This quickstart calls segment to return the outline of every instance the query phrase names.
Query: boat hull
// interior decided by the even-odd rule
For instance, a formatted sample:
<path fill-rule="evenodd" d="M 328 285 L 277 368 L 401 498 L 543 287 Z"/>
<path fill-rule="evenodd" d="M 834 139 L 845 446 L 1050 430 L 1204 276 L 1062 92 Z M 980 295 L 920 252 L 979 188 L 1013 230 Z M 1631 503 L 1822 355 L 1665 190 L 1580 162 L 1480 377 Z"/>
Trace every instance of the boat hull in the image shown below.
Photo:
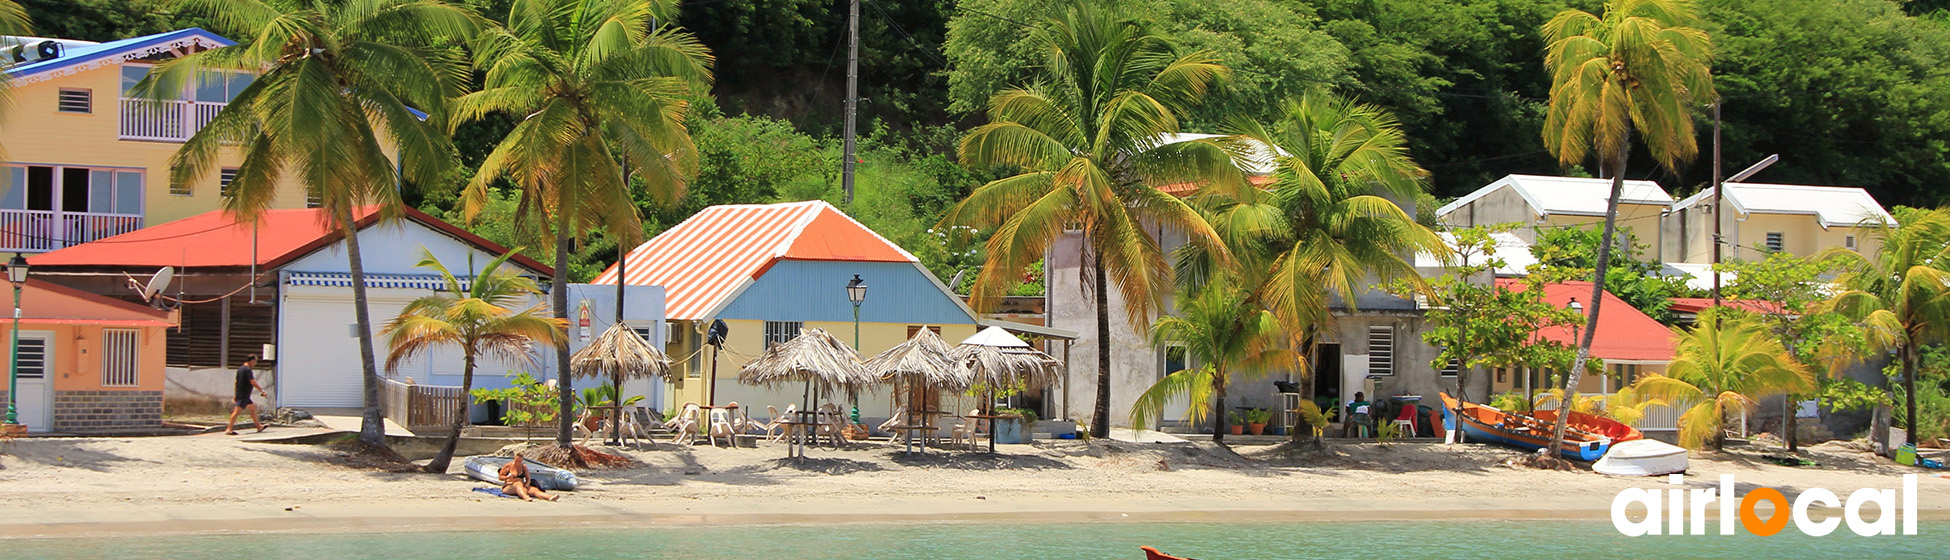
<path fill-rule="evenodd" d="M 1593 464 L 1593 471 L 1603 474 L 1619 476 L 1656 476 L 1685 472 L 1690 464 L 1686 449 L 1653 440 L 1635 440 L 1615 443 L 1605 456 Z"/>
<path fill-rule="evenodd" d="M 574 491 L 579 482 L 577 476 L 572 472 L 552 467 L 528 460 L 529 478 L 543 490 L 553 490 Z M 471 478 L 500 485 L 499 469 L 513 459 L 504 457 L 476 456 L 468 459 L 464 464 L 464 469 Z"/>
<path fill-rule="evenodd" d="M 1496 443 L 1530 451 L 1540 450 L 1548 446 L 1552 434 L 1540 429 L 1515 429 L 1510 426 L 1538 426 L 1544 424 L 1544 419 L 1512 413 L 1473 403 L 1462 403 L 1443 393 L 1445 428 L 1460 431 L 1468 441 Z M 1574 438 L 1569 433 L 1557 453 L 1564 458 L 1589 462 L 1599 460 L 1606 452 L 1614 440 L 1602 436 L 1586 439 Z M 1455 413 L 1459 407 L 1466 412 L 1460 417 Z M 1484 420 L 1493 417 L 1494 422 Z"/>

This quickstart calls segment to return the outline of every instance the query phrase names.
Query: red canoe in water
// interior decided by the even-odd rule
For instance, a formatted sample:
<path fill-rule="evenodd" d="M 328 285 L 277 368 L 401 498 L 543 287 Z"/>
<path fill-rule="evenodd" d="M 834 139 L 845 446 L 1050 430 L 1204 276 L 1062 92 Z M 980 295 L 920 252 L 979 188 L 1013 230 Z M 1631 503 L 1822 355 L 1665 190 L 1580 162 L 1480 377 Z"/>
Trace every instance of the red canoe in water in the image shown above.
<path fill-rule="evenodd" d="M 1165 554 L 1150 546 L 1142 546 L 1141 548 L 1146 554 L 1146 560 L 1193 560 L 1191 559 Z"/>

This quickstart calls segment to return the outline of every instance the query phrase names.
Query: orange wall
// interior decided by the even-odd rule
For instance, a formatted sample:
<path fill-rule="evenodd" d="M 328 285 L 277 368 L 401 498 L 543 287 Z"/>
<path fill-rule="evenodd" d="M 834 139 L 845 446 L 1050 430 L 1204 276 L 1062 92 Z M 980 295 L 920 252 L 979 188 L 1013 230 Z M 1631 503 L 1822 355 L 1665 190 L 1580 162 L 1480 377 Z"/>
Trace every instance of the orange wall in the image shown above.
<path fill-rule="evenodd" d="M 47 375 L 53 391 L 128 390 L 162 391 L 164 387 L 164 369 L 166 358 L 166 327 L 137 327 L 140 352 L 136 385 L 107 387 L 102 384 L 103 327 L 90 325 L 42 324 L 22 322 L 22 332 L 34 331 L 51 332 L 50 344 L 54 346 Z M 0 349 L 11 340 L 11 321 L 0 322 Z"/>

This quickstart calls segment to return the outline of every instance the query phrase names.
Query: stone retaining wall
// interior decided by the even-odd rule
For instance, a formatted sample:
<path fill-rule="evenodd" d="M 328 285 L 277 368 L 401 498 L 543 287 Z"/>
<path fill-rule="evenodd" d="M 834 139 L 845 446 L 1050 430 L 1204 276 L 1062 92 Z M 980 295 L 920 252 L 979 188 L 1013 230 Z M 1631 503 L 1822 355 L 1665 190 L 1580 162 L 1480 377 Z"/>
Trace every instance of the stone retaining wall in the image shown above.
<path fill-rule="evenodd" d="M 53 408 L 53 431 L 74 433 L 103 432 L 161 428 L 162 391 L 117 391 L 95 390 L 90 391 L 55 391 Z"/>

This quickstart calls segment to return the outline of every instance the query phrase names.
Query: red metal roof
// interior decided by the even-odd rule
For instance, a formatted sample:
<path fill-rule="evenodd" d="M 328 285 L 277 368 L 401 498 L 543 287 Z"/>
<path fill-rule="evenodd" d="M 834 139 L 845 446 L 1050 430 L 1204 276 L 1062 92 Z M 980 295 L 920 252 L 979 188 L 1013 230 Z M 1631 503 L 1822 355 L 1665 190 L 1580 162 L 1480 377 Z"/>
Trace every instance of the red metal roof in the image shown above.
<path fill-rule="evenodd" d="M 1672 360 L 1676 347 L 1672 331 L 1607 291 L 1604 295 L 1592 349 L 1592 356 L 1606 360 L 1667 362 Z M 1544 285 L 1546 303 L 1565 308 L 1574 297 L 1588 302 L 1593 287 L 1591 282 L 1573 282 Z M 1573 345 L 1573 328 L 1550 328 L 1538 332 L 1545 339 Z M 1503 288 L 1518 291 L 1528 289 L 1521 279 L 1500 279 L 1495 280 Z"/>
<path fill-rule="evenodd" d="M 780 260 L 883 262 L 919 262 L 913 256 L 822 200 L 781 204 L 711 206 L 628 252 L 626 283 L 633 285 L 656 285 L 665 287 L 668 320 L 699 320 Z M 591 282 L 603 285 L 616 282 L 616 268 L 613 264 Z"/>
<path fill-rule="evenodd" d="M 125 268 L 177 267 L 196 268 L 248 267 L 252 265 L 253 228 L 239 223 L 228 212 L 218 210 L 30 257 L 32 266 L 91 266 Z M 255 231 L 257 267 L 271 270 L 342 240 L 342 234 L 332 227 L 322 209 L 287 209 L 266 211 Z M 405 208 L 403 216 L 497 255 L 509 249 L 409 206 Z M 378 221 L 377 206 L 360 209 L 357 227 L 365 229 Z M 552 274 L 552 268 L 519 254 L 510 260 L 545 274 Z"/>
<path fill-rule="evenodd" d="M 1721 303 L 1725 307 L 1742 309 L 1750 312 L 1767 314 L 1776 313 L 1781 310 L 1780 304 L 1774 302 L 1761 300 L 1738 300 L 1726 299 Z M 1671 298 L 1670 310 L 1677 313 L 1698 313 L 1713 306 L 1713 298 Z"/>
<path fill-rule="evenodd" d="M 95 325 L 113 327 L 175 326 L 176 322 L 170 312 L 29 278 L 23 288 L 21 298 L 22 323 Z"/>

